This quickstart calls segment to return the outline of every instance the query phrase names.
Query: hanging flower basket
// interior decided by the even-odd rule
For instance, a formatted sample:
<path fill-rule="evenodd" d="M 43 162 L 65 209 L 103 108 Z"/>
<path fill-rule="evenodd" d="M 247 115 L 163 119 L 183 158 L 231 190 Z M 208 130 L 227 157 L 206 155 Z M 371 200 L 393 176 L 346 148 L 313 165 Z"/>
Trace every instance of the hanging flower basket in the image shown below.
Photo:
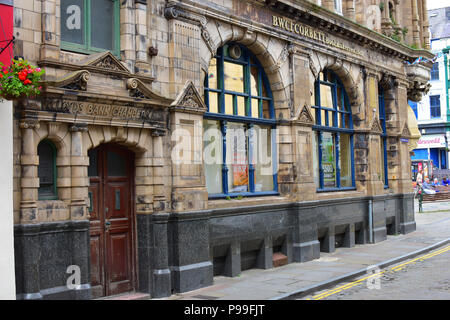
<path fill-rule="evenodd" d="M 7 100 L 20 100 L 25 98 L 34 97 L 40 94 L 42 88 L 40 85 L 41 77 L 44 73 L 43 69 L 31 65 L 25 60 L 19 59 L 21 60 L 12 60 L 11 65 L 7 68 L 0 62 L 0 97 Z"/>

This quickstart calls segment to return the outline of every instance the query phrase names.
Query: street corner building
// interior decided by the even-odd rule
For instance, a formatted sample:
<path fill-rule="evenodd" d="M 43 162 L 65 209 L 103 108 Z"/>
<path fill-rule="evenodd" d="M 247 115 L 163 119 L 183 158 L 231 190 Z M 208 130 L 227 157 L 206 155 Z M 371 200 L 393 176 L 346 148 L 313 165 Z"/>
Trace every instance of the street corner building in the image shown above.
<path fill-rule="evenodd" d="M 333 252 L 336 248 L 383 241 L 388 235 L 415 231 L 410 152 L 416 139 L 415 122 L 411 120 L 408 101 L 418 101 L 428 92 L 431 64 L 426 0 L 390 1 L 221 0 L 175 1 L 151 0 L 46 0 L 38 1 L 14 1 L 14 53 L 45 70 L 42 95 L 32 99 L 20 99 L 14 103 L 14 225 L 16 292 L 18 299 L 91 299 L 129 292 L 143 292 L 155 299 L 212 285 L 216 275 L 233 277 L 250 268 L 266 269 L 293 262 L 306 262 L 320 257 L 320 252 Z M 75 286 L 69 285 L 75 270 L 80 275 Z"/>

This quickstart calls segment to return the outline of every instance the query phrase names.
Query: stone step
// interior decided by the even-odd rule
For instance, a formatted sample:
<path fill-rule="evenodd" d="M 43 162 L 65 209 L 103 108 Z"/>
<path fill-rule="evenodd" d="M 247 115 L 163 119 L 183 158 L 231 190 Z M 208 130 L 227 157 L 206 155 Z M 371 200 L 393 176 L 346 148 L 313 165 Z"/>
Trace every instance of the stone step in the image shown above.
<path fill-rule="evenodd" d="M 111 296 L 100 298 L 96 300 L 148 300 L 150 299 L 150 295 L 146 293 L 134 292 L 130 292 L 128 293 L 127 293 Z"/>

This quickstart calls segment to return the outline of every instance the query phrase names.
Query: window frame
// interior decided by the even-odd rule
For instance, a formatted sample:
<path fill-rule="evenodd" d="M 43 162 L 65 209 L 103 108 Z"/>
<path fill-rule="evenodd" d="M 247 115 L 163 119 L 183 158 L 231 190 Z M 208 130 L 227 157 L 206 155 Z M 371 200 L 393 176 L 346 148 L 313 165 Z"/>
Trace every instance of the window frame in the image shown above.
<path fill-rule="evenodd" d="M 319 77 L 315 82 L 315 105 L 311 107 L 314 108 L 316 124 L 312 126 L 314 134 L 318 134 L 317 138 L 318 142 L 316 147 L 318 150 L 319 187 L 315 190 L 318 192 L 328 192 L 339 191 L 356 190 L 356 185 L 354 161 L 354 137 L 353 122 L 348 95 L 343 84 L 337 75 L 332 70 L 326 69 L 321 72 L 324 78 L 322 81 Z M 322 133 L 325 132 L 332 133 L 335 140 L 334 143 L 335 149 L 336 187 L 324 187 L 324 181 L 323 157 Z M 351 187 L 341 187 L 340 150 L 340 134 L 348 134 L 350 138 L 351 183 Z M 330 108 L 321 106 L 320 86 L 325 85 L 331 87 L 332 95 L 333 108 Z M 338 118 L 341 114 L 344 119 L 346 114 L 348 118 L 349 128 L 340 128 Z M 344 110 L 339 110 L 337 89 L 339 88 L 341 93 L 340 99 Z M 329 125 L 328 112 L 332 112 L 333 117 L 331 126 Z M 326 111 L 325 125 L 322 125 L 322 111 Z M 333 79 L 329 80 L 327 76 L 329 72 Z"/>
<path fill-rule="evenodd" d="M 440 95 L 430 95 L 430 119 L 439 119 L 442 117 L 441 110 Z M 438 116 L 433 115 L 433 110 L 439 111 L 438 112 Z M 438 103 L 437 105 L 433 104 L 432 103 L 434 97 Z"/>
<path fill-rule="evenodd" d="M 48 145 L 51 147 L 52 151 L 52 157 L 53 179 L 53 195 L 42 195 L 40 192 L 41 187 L 41 183 L 39 180 L 38 195 L 38 200 L 57 200 L 58 198 L 57 177 L 58 176 L 57 171 L 56 161 L 57 153 L 57 149 L 53 142 L 48 139 L 44 139 L 38 143 L 37 155 L 39 156 L 38 149 L 39 151 L 39 145 L 43 143 Z M 41 159 L 39 159 L 39 164 L 37 170 L 38 178 L 40 178 L 39 175 L 39 167 Z"/>
<path fill-rule="evenodd" d="M 213 194 L 208 193 L 208 199 L 232 198 L 241 196 L 250 197 L 256 196 L 279 195 L 278 186 L 276 143 L 276 122 L 273 101 L 273 97 L 267 76 L 260 62 L 252 52 L 243 46 L 235 43 L 228 43 L 217 50 L 217 54 L 213 57 L 216 59 L 217 89 L 209 88 L 209 73 L 205 74 L 204 89 L 204 100 L 208 110 L 204 115 L 204 120 L 213 120 L 218 121 L 222 137 L 222 192 Z M 245 124 L 246 140 L 248 156 L 248 191 L 244 192 L 229 192 L 228 187 L 228 180 L 229 166 L 226 162 L 227 158 L 227 149 L 226 132 L 228 122 Z M 269 191 L 255 191 L 255 167 L 250 160 L 255 147 L 251 140 L 255 132 L 254 125 L 261 125 L 271 128 L 271 150 L 273 169 L 273 190 Z M 236 63 L 244 66 L 244 92 L 238 92 L 226 90 L 224 80 L 224 62 Z M 258 71 L 258 96 L 252 94 L 250 83 L 251 77 L 251 67 L 256 67 Z M 241 49 L 243 58 L 234 59 L 224 54 L 224 50 L 233 45 L 238 45 Z M 218 94 L 218 112 L 209 112 L 209 92 L 214 92 Z M 233 115 L 225 114 L 225 94 L 231 94 L 233 97 Z M 237 115 L 237 96 L 241 96 L 245 98 L 245 116 Z M 258 99 L 258 118 L 251 116 L 251 99 Z M 262 104 L 264 100 L 269 102 L 269 114 L 270 118 L 263 118 Z M 266 92 L 266 97 L 263 96 L 263 85 Z"/>
<path fill-rule="evenodd" d="M 83 13 L 83 19 L 84 23 L 82 27 L 84 31 L 84 36 L 85 42 L 83 45 L 65 41 L 61 40 L 61 46 L 61 50 L 87 54 L 92 54 L 106 51 L 110 51 L 114 55 L 117 57 L 120 57 L 120 4 L 119 0 L 111 0 L 113 3 L 113 22 L 114 26 L 113 35 L 113 47 L 111 50 L 102 48 L 98 48 L 91 46 L 91 2 L 96 0 L 83 0 L 85 9 Z M 62 27 L 61 29 L 61 38 L 62 40 Z"/>
<path fill-rule="evenodd" d="M 382 149 L 384 161 L 383 163 L 384 165 L 383 171 L 384 169 L 384 189 L 388 189 L 389 188 L 389 184 L 387 154 L 387 135 L 386 122 L 385 101 L 384 90 L 380 87 L 378 88 L 379 100 L 379 118 L 382 129 L 382 134 L 380 135 L 380 139 L 382 139 L 383 143 L 383 151 Z"/>
<path fill-rule="evenodd" d="M 440 74 L 439 71 L 439 62 L 434 62 L 433 65 L 431 69 L 431 76 L 430 81 L 439 81 Z"/>

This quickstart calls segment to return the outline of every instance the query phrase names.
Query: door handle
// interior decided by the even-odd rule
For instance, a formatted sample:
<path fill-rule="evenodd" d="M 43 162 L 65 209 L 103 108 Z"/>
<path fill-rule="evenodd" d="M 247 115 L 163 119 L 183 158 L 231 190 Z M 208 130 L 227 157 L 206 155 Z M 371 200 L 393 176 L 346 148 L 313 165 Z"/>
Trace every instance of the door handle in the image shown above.
<path fill-rule="evenodd" d="M 111 224 L 111 222 L 109 221 L 105 221 L 105 232 L 108 232 L 110 228 Z"/>

